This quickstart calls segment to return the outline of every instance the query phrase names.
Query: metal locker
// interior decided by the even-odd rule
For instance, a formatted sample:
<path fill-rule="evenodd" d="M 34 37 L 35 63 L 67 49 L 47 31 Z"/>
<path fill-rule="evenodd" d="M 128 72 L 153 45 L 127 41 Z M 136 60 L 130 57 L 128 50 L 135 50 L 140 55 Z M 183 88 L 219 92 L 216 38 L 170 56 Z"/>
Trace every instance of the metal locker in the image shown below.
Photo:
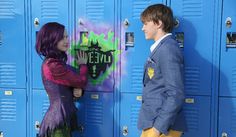
<path fill-rule="evenodd" d="M 35 47 L 36 39 L 36 35 L 39 30 L 45 23 L 50 22 L 58 22 L 62 24 L 66 27 L 68 33 L 68 23 L 69 21 L 68 16 L 69 12 L 68 5 L 68 1 L 64 1 L 46 0 L 32 0 L 32 4 L 31 6 L 35 5 L 31 12 L 32 16 L 31 21 L 32 32 L 31 36 L 32 40 L 31 46 L 32 52 L 31 50 L 32 58 L 32 72 L 31 72 L 33 79 L 32 84 L 33 82 L 33 88 L 39 89 L 43 89 L 43 86 L 41 76 L 41 68 L 42 60 L 38 55 L 36 52 Z"/>
<path fill-rule="evenodd" d="M 0 91 L 0 136 L 5 137 L 15 137 L 19 136 L 26 137 L 26 130 L 27 132 L 26 125 L 26 100 L 26 90 L 22 89 L 11 89 L 1 88 Z"/>
<path fill-rule="evenodd" d="M 120 22 L 121 28 L 121 51 L 123 52 L 124 56 L 122 60 L 121 67 L 121 74 L 122 78 L 121 85 L 121 92 L 128 92 L 141 93 L 142 87 L 143 72 L 145 62 L 150 52 L 150 46 L 155 42 L 153 41 L 149 41 L 145 40 L 145 38 L 144 34 L 141 29 L 142 29 L 142 23 L 140 19 L 140 15 L 143 10 L 147 7 L 152 4 L 161 3 L 165 3 L 165 0 L 152 0 L 148 1 L 144 0 L 122 0 L 121 3 L 121 18 Z"/>
<path fill-rule="evenodd" d="M 221 31 L 221 47 L 220 66 L 220 88 L 219 95 L 222 96 L 236 96 L 236 67 L 234 58 L 236 57 L 236 26 L 234 23 L 236 20 L 236 15 L 234 14 L 236 11 L 232 3 L 236 3 L 235 2 L 234 0 L 224 0 L 222 4 L 223 4 L 222 14 Z"/>
<path fill-rule="evenodd" d="M 117 63 L 118 57 L 116 56 L 118 53 L 118 37 L 115 31 L 115 0 L 80 0 L 76 2 L 76 18 L 75 27 L 76 25 L 75 36 L 75 45 L 71 45 L 76 49 L 85 50 L 88 54 L 89 58 L 88 62 L 89 70 L 89 81 L 86 90 L 92 91 L 107 92 L 113 92 L 114 88 L 115 80 L 114 75 L 117 68 Z"/>
<path fill-rule="evenodd" d="M 218 130 L 218 137 L 232 137 L 236 136 L 236 98 L 232 98 L 222 97 L 219 100 L 219 116 L 218 123 L 219 121 Z"/>
<path fill-rule="evenodd" d="M 114 101 L 113 97 L 113 93 L 109 93 L 89 92 L 85 92 L 85 95 L 79 99 L 77 103 L 78 111 L 78 118 L 79 132 L 77 136 L 82 137 L 95 137 L 93 136 L 102 137 L 112 137 L 114 132 L 113 125 L 113 124 L 117 124 L 113 122 L 113 111 L 114 113 L 113 106 L 113 101 Z"/>
<path fill-rule="evenodd" d="M 200 136 L 205 137 L 209 137 L 211 136 L 210 131 L 211 127 L 210 126 L 210 115 L 209 111 L 211 107 L 210 106 L 210 97 L 204 96 L 187 96 L 185 100 L 185 103 L 183 109 L 187 125 L 187 132 L 184 132 L 183 137 L 198 137 Z"/>
<path fill-rule="evenodd" d="M 213 39 L 214 19 L 214 4 L 214 0 L 210 0 L 206 1 L 202 0 L 171 0 L 170 5 L 173 11 L 173 13 L 176 19 L 174 33 L 175 36 L 180 45 L 183 49 L 185 65 L 185 93 L 189 95 L 211 95 L 212 66 Z"/>
<path fill-rule="evenodd" d="M 44 116 L 48 109 L 49 105 L 49 99 L 47 95 L 45 90 L 33 90 L 33 94 L 34 92 L 32 99 L 33 100 L 32 107 L 32 119 L 33 119 L 32 123 L 30 123 L 32 127 L 32 133 L 31 137 L 37 137 L 39 131 L 40 125 Z"/>
<path fill-rule="evenodd" d="M 0 56 L 0 87 L 15 88 L 26 88 L 26 74 L 25 59 L 26 61 L 25 54 L 26 50 L 25 37 L 25 25 L 24 27 L 25 22 L 24 5 L 24 1 L 10 0 L 12 1 L 0 1 Z"/>
<path fill-rule="evenodd" d="M 137 129 L 137 125 L 139 112 L 142 102 L 142 98 L 141 94 L 133 93 L 121 93 L 120 108 L 120 113 L 122 113 L 120 118 L 120 122 L 119 137 L 137 137 L 141 135 L 141 131 Z"/>

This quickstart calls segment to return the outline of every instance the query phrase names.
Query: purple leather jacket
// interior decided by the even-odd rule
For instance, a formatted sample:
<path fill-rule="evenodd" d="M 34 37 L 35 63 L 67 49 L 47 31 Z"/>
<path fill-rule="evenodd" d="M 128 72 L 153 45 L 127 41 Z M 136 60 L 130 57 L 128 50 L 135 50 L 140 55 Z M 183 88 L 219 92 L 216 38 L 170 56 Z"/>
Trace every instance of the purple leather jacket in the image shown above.
<path fill-rule="evenodd" d="M 50 105 L 46 113 L 40 126 L 40 130 L 39 133 L 40 137 L 45 137 L 49 134 L 56 128 L 61 126 L 65 126 L 65 125 L 69 127 L 73 130 L 77 127 L 76 110 L 77 110 L 74 104 L 73 99 L 73 88 L 83 88 L 86 86 L 87 80 L 87 66 L 85 65 L 81 65 L 80 68 L 80 72 L 78 73 L 74 72 L 66 63 L 58 59 L 49 58 L 49 59 L 44 60 L 43 64 L 42 65 L 42 76 L 44 87 L 49 97 L 50 103 Z"/>

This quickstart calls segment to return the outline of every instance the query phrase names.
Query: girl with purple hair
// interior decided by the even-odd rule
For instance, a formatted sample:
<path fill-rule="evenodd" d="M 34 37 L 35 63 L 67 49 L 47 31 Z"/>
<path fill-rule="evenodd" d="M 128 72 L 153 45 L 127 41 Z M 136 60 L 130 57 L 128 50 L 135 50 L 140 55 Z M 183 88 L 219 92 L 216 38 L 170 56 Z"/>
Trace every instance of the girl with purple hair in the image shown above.
<path fill-rule="evenodd" d="M 87 79 L 87 72 L 88 70 L 86 65 L 87 61 L 87 56 L 85 52 L 79 52 L 78 55 L 79 73 L 76 73 L 70 66 L 66 65 L 67 57 L 66 52 L 69 48 L 68 44 L 68 40 L 67 33 L 64 26 L 55 22 L 51 22 L 44 25 L 40 30 L 37 35 L 36 46 L 36 50 L 39 55 L 44 58 L 42 65 L 41 71 L 44 87 L 49 97 L 50 105 L 46 113 L 40 126 L 39 137 L 71 137 L 71 132 L 77 128 L 76 108 L 73 101 L 73 97 L 80 97 L 82 94 L 82 88 L 86 87 Z"/>

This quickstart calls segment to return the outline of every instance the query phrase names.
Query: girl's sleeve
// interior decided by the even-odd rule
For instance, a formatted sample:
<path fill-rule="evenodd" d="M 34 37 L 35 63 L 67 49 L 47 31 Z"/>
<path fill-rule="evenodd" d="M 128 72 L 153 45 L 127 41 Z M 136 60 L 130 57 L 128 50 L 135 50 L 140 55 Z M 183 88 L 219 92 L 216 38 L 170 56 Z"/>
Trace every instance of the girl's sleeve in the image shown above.
<path fill-rule="evenodd" d="M 86 86 L 87 82 L 87 74 L 88 70 L 86 65 L 80 65 L 80 68 L 78 73 L 75 72 L 70 69 L 64 62 L 54 59 L 50 59 L 44 64 L 43 69 L 44 77 L 45 75 L 46 79 L 50 80 L 58 84 L 59 84 L 76 88 L 83 88 Z"/>

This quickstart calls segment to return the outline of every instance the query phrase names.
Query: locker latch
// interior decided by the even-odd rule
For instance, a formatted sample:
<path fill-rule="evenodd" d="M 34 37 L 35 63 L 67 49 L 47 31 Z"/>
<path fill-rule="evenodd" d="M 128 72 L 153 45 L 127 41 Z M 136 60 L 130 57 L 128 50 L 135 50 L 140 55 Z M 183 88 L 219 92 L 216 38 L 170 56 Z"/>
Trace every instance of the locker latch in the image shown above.
<path fill-rule="evenodd" d="M 227 17 L 225 23 L 226 23 L 226 27 L 229 28 L 232 26 L 232 19 L 229 17 Z"/>
<path fill-rule="evenodd" d="M 5 137 L 3 135 L 3 131 L 0 131 L 0 137 Z"/>
<path fill-rule="evenodd" d="M 40 122 L 39 121 L 35 121 L 35 130 L 39 130 L 40 126 Z"/>
<path fill-rule="evenodd" d="M 123 23 L 125 27 L 128 27 L 129 26 L 129 22 L 128 19 L 125 19 Z"/>
<path fill-rule="evenodd" d="M 179 27 L 180 21 L 176 18 L 175 17 L 174 23 L 174 27 L 177 28 Z"/>
<path fill-rule="evenodd" d="M 227 133 L 225 132 L 223 132 L 222 135 L 222 137 L 227 137 Z"/>
<path fill-rule="evenodd" d="M 78 131 L 81 133 L 85 132 L 84 131 L 84 126 L 80 125 L 78 127 Z"/>
<path fill-rule="evenodd" d="M 123 136 L 127 136 L 128 134 L 128 127 L 127 126 L 123 126 Z"/>
<path fill-rule="evenodd" d="M 34 22 L 35 27 L 39 26 L 39 20 L 40 19 L 36 18 L 35 17 Z"/>

